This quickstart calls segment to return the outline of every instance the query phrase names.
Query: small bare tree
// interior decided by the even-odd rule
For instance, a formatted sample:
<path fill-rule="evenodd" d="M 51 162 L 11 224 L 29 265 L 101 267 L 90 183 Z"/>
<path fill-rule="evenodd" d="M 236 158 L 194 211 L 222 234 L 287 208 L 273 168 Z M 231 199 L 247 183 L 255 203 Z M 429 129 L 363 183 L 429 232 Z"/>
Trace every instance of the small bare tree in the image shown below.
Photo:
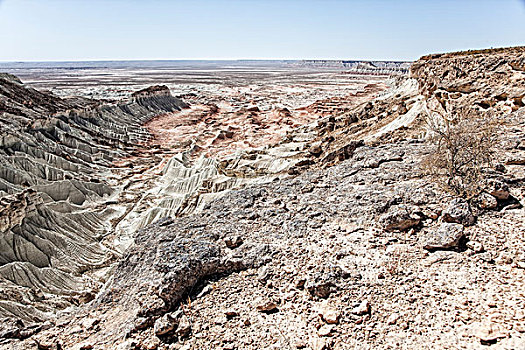
<path fill-rule="evenodd" d="M 485 170 L 491 167 L 497 139 L 496 129 L 497 125 L 495 119 L 488 115 L 482 115 L 473 109 L 465 110 L 454 114 L 441 112 L 435 109 L 427 110 L 426 123 L 431 134 L 430 139 L 433 146 L 431 152 L 423 161 L 422 167 L 425 173 L 431 175 L 440 186 L 454 195 L 469 199 L 481 192 L 484 178 Z"/>

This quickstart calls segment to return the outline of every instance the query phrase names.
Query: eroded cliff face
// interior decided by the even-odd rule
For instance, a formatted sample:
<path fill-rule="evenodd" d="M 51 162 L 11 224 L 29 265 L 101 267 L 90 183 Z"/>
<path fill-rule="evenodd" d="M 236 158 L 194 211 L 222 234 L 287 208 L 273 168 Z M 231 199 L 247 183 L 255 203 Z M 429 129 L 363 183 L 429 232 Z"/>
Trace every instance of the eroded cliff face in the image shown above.
<path fill-rule="evenodd" d="M 324 139 L 319 139 L 325 160 L 333 161 L 334 152 L 340 154 L 346 145 L 361 139 L 371 144 L 378 142 L 392 142 L 406 138 L 423 139 L 428 132 L 423 119 L 434 113 L 453 119 L 461 115 L 476 115 L 481 118 L 489 116 L 503 119 L 508 126 L 520 121 L 514 117 L 521 114 L 524 106 L 523 72 L 523 64 L 525 57 L 525 49 L 521 47 L 514 48 L 473 52 L 465 52 L 425 56 L 411 65 L 409 79 L 396 79 L 391 89 L 378 98 L 351 111 L 337 115 L 327 121 L 322 132 Z M 503 142 L 507 142 L 517 136 L 510 136 Z"/>
<path fill-rule="evenodd" d="M 291 132 L 278 144 L 216 160 L 203 157 L 191 162 L 191 154 L 179 155 L 166 162 L 160 177 L 152 176 L 152 193 L 139 196 L 141 205 L 129 207 L 127 222 L 144 221 L 96 299 L 40 329 L 14 323 L 5 328 L 22 339 L 5 346 L 28 349 L 308 348 L 307 349 L 348 349 L 348 348 L 479 348 L 481 343 L 499 348 L 521 348 L 524 344 L 524 211 L 525 107 L 523 105 L 525 73 L 523 68 L 524 48 L 425 57 L 413 64 L 410 77 L 392 78 L 391 88 L 372 101 L 347 108 L 332 108 L 337 99 L 320 102 L 311 108 L 332 108 L 332 114 Z M 451 115 L 472 110 L 481 118 L 490 114 L 506 121 L 501 126 L 501 145 L 482 201 L 464 202 L 442 192 L 418 170 L 422 158 L 433 150 L 424 140 L 428 132 L 423 119 L 432 111 Z M 16 204 L 22 212 L 44 204 Z M 20 223 L 20 215 L 10 216 L 8 222 Z M 26 196 L 39 196 L 40 191 L 28 190 Z"/>
<path fill-rule="evenodd" d="M 468 114 L 470 109 L 475 109 L 480 115 L 490 112 L 502 115 L 511 113 L 524 106 L 523 76 L 525 57 L 522 49 L 517 48 L 486 54 L 482 53 L 474 54 L 465 53 L 437 55 L 425 58 L 414 64 L 411 69 L 411 75 L 420 82 L 420 91 L 427 99 L 435 111 L 455 117 L 462 114 Z"/>
<path fill-rule="evenodd" d="M 26 87 L 13 76 L 3 74 L 0 78 L 0 233 L 0 279 L 1 291 L 0 318 L 20 318 L 26 322 L 46 320 L 60 310 L 92 299 L 104 281 L 105 276 L 89 275 L 84 272 L 107 267 L 118 255 L 114 248 L 103 240 L 112 229 L 112 221 L 120 213 L 109 205 L 114 200 L 120 185 L 116 180 L 114 162 L 133 153 L 151 137 L 141 125 L 154 116 L 187 107 L 182 101 L 171 96 L 165 87 L 139 92 L 128 102 L 105 106 L 98 102 L 80 99 L 66 100 Z"/>

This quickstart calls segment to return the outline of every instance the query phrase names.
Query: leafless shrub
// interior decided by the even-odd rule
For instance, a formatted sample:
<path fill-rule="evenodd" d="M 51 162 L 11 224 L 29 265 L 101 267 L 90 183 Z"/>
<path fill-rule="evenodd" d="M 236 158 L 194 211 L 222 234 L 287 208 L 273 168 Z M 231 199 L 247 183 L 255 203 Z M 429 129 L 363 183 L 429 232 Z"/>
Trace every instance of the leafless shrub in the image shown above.
<path fill-rule="evenodd" d="M 426 122 L 431 134 L 430 141 L 433 146 L 430 154 L 423 160 L 422 167 L 424 172 L 432 177 L 437 184 L 447 191 L 457 196 L 469 199 L 481 192 L 486 169 L 492 166 L 497 138 L 496 130 L 498 125 L 496 119 L 486 114 L 481 115 L 474 110 L 467 112 L 463 111 L 451 116 L 434 111 L 428 112 Z"/>

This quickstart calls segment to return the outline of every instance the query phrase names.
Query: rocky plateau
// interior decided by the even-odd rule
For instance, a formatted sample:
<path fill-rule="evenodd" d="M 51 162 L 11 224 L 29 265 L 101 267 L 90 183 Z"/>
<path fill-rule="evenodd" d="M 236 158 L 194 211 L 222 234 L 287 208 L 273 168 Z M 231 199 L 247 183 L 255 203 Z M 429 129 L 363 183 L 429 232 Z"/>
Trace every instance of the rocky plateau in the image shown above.
<path fill-rule="evenodd" d="M 342 62 L 300 62 L 256 71 L 199 73 L 202 80 L 171 81 L 155 80 L 156 85 L 128 84 L 120 88 L 108 83 L 94 91 L 92 83 L 50 92 L 34 89 L 58 83 L 52 79 L 24 83 L 10 74 L 0 74 L 0 348 L 11 349 L 501 349 L 525 349 L 525 187 L 525 47 L 428 55 L 413 63 Z M 498 148 L 482 194 L 469 201 L 448 194 L 420 169 L 423 159 L 434 150 L 425 118 L 434 110 L 444 115 L 474 113 L 498 118 Z"/>

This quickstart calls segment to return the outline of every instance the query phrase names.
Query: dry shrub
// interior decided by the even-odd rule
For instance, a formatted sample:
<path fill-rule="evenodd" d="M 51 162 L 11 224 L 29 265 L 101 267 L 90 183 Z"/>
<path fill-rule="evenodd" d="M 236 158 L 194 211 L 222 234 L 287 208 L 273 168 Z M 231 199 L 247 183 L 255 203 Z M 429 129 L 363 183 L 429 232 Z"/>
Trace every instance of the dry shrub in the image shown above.
<path fill-rule="evenodd" d="M 437 184 L 447 191 L 457 196 L 469 199 L 481 192 L 485 173 L 487 169 L 491 167 L 497 141 L 496 129 L 499 124 L 496 119 L 486 114 L 482 115 L 472 110 L 448 118 L 439 113 L 428 113 L 426 122 L 431 133 L 430 141 L 433 146 L 430 154 L 423 160 L 422 167 L 425 173 L 431 176 Z"/>

